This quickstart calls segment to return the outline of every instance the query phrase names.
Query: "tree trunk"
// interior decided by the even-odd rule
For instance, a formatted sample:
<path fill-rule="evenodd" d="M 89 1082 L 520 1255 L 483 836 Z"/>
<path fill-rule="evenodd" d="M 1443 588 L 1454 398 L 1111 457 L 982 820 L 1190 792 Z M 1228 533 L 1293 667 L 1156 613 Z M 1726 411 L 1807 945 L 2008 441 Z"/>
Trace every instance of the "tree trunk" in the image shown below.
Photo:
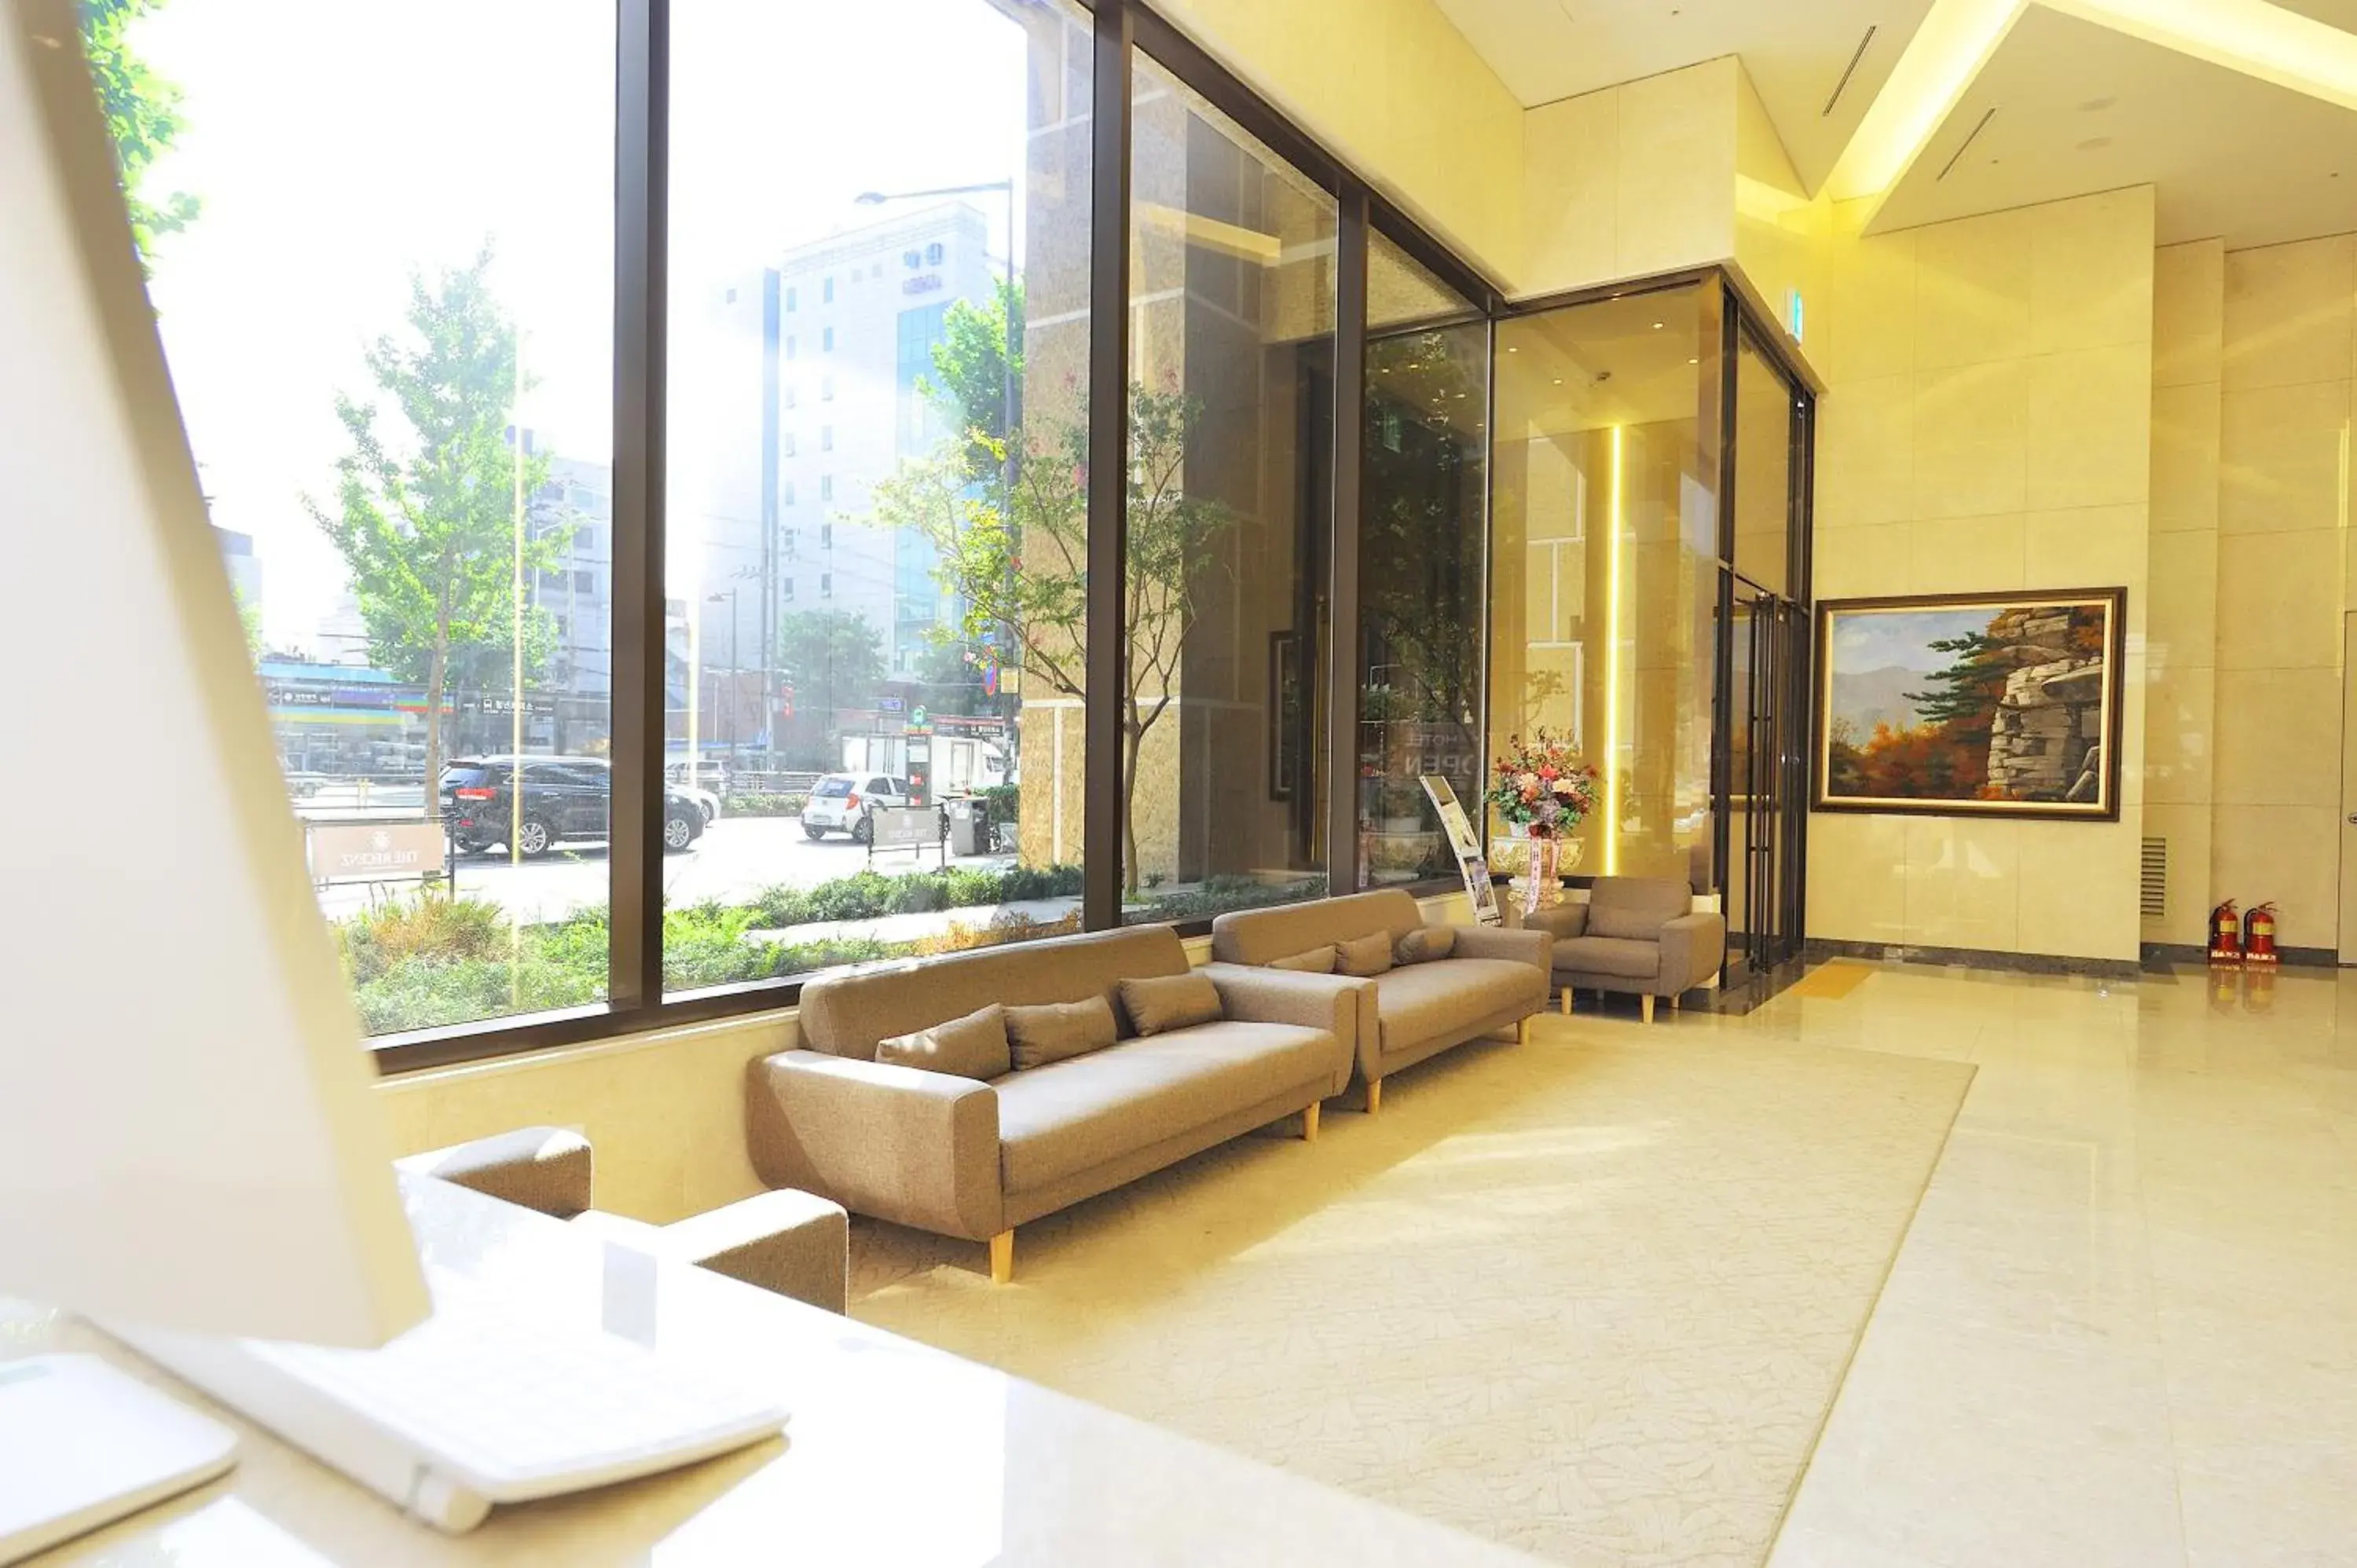
<path fill-rule="evenodd" d="M 1123 808 L 1123 832 L 1125 851 L 1124 885 L 1125 899 L 1134 899 L 1138 896 L 1140 883 L 1135 810 L 1139 758 L 1145 729 L 1133 721 L 1124 725 Z"/>
<path fill-rule="evenodd" d="M 437 624 L 436 641 L 431 655 L 425 696 L 426 725 L 423 789 L 425 819 L 429 822 L 439 821 L 442 812 L 437 782 L 442 767 L 442 741 L 441 720 L 444 690 L 447 682 L 448 643 L 447 618 Z"/>

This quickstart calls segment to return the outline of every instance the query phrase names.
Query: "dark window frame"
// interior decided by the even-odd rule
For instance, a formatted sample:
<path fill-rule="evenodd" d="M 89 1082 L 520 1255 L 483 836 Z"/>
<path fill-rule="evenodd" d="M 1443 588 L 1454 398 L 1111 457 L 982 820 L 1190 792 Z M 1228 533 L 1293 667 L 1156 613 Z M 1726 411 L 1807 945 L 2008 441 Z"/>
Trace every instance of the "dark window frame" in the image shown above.
<path fill-rule="evenodd" d="M 564 1011 L 378 1037 L 370 1043 L 380 1073 L 416 1071 L 795 1006 L 803 981 L 774 980 L 665 994 L 661 962 L 663 768 L 665 503 L 671 0 L 618 0 L 613 507 L 612 528 L 614 757 L 608 1001 Z M 1341 221 L 1333 422 L 1336 466 L 1328 569 L 1336 603 L 1355 602 L 1357 529 L 1335 526 L 1356 512 L 1366 339 L 1364 261 L 1369 234 L 1378 231 L 1492 320 L 1506 307 L 1501 292 L 1327 148 L 1140 0 L 1080 0 L 1093 15 L 1090 402 L 1093 409 L 1089 517 L 1090 580 L 1082 927 L 1101 930 L 1121 925 L 1116 693 L 1122 690 L 1121 584 L 1126 519 L 1122 474 L 1126 434 L 1130 105 L 1134 59 L 1142 52 L 1339 201 Z M 1339 648 L 1326 672 L 1329 769 L 1348 751 L 1354 770 L 1359 671 Z M 1329 886 L 1346 890 L 1357 882 L 1357 834 L 1329 802 Z M 1194 919 L 1178 929 L 1200 936 L 1210 922 Z"/>

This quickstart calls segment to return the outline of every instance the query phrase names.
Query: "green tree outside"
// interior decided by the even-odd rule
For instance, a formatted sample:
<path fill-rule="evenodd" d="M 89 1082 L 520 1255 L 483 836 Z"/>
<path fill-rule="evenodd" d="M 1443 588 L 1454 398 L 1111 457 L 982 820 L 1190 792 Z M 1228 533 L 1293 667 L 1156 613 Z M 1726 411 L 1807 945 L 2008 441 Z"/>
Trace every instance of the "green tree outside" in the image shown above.
<path fill-rule="evenodd" d="M 151 267 L 157 238 L 184 229 L 199 212 L 198 198 L 178 191 L 152 202 L 142 194 L 143 178 L 150 166 L 169 147 L 184 125 L 178 111 L 182 90 L 150 68 L 131 47 L 126 35 L 134 23 L 160 5 L 164 0 L 78 0 L 84 50 L 115 153 L 135 238 L 143 266 Z"/>
<path fill-rule="evenodd" d="M 872 525 L 921 532 L 936 552 L 935 580 L 963 610 L 957 631 L 963 640 L 1017 649 L 1027 676 L 1070 698 L 1085 696 L 1087 430 L 1060 422 L 1041 430 L 1017 430 L 1012 446 L 971 426 L 931 456 L 909 461 L 875 489 Z M 1178 392 L 1158 392 L 1133 383 L 1130 392 L 1125 596 L 1129 635 L 1123 709 L 1123 820 L 1125 890 L 1135 897 L 1140 885 L 1135 809 L 1139 759 L 1146 739 L 1175 701 L 1186 643 L 1198 619 L 1217 541 L 1232 520 L 1227 507 L 1187 492 L 1183 473 L 1188 446 L 1200 418 L 1200 403 Z M 942 395 L 953 415 L 980 388 L 955 381 Z"/>
<path fill-rule="evenodd" d="M 425 685 L 425 802 L 429 818 L 439 814 L 437 782 L 445 758 L 444 704 L 456 661 L 478 680 L 509 668 L 517 589 L 514 490 L 518 457 L 509 433 L 517 396 L 517 333 L 486 285 L 491 255 L 488 248 L 468 267 L 445 270 L 434 284 L 414 275 L 405 338 L 381 337 L 365 355 L 378 397 L 367 402 L 339 393 L 335 410 L 349 440 L 332 509 L 307 497 L 305 505 L 343 557 L 368 634 L 371 659 L 383 669 Z M 571 530 L 562 528 L 523 537 L 522 566 L 525 575 L 553 568 L 561 557 Z M 554 640 L 542 611 L 532 609 L 526 637 L 527 675 Z M 523 491 L 528 495 L 546 480 L 548 456 L 523 456 Z"/>
<path fill-rule="evenodd" d="M 802 760 L 827 772 L 840 766 L 840 758 L 827 753 L 834 734 L 834 715 L 845 708 L 871 709 L 881 692 L 889 670 L 879 632 L 867 620 L 850 611 L 830 608 L 788 610 L 780 618 L 778 652 L 780 675 L 792 697 Z"/>

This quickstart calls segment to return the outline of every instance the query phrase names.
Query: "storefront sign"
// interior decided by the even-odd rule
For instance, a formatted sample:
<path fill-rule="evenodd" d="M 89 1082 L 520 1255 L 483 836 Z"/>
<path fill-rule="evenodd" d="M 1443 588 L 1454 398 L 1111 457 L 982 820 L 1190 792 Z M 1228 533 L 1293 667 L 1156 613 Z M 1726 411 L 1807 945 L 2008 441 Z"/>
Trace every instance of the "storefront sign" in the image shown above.
<path fill-rule="evenodd" d="M 445 868 L 446 835 L 438 822 L 356 823 L 314 821 L 307 823 L 307 848 L 313 879 L 317 882 L 405 879 L 440 874 Z"/>
<path fill-rule="evenodd" d="M 940 816 L 936 808 L 882 809 L 873 813 L 873 843 L 877 848 L 925 846 L 937 843 L 941 837 Z"/>

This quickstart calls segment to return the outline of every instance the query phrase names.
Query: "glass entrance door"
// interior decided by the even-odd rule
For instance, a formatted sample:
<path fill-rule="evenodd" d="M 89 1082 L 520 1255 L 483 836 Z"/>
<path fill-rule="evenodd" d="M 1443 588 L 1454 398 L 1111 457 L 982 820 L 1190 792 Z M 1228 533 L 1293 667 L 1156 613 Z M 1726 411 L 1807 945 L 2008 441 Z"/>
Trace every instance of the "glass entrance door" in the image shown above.
<path fill-rule="evenodd" d="M 1793 601 L 1738 576 L 1734 579 L 1727 811 L 1730 862 L 1727 870 L 1730 982 L 1765 974 L 1799 956 L 1803 932 L 1803 886 L 1800 869 L 1806 806 L 1805 674 L 1809 618 Z"/>

